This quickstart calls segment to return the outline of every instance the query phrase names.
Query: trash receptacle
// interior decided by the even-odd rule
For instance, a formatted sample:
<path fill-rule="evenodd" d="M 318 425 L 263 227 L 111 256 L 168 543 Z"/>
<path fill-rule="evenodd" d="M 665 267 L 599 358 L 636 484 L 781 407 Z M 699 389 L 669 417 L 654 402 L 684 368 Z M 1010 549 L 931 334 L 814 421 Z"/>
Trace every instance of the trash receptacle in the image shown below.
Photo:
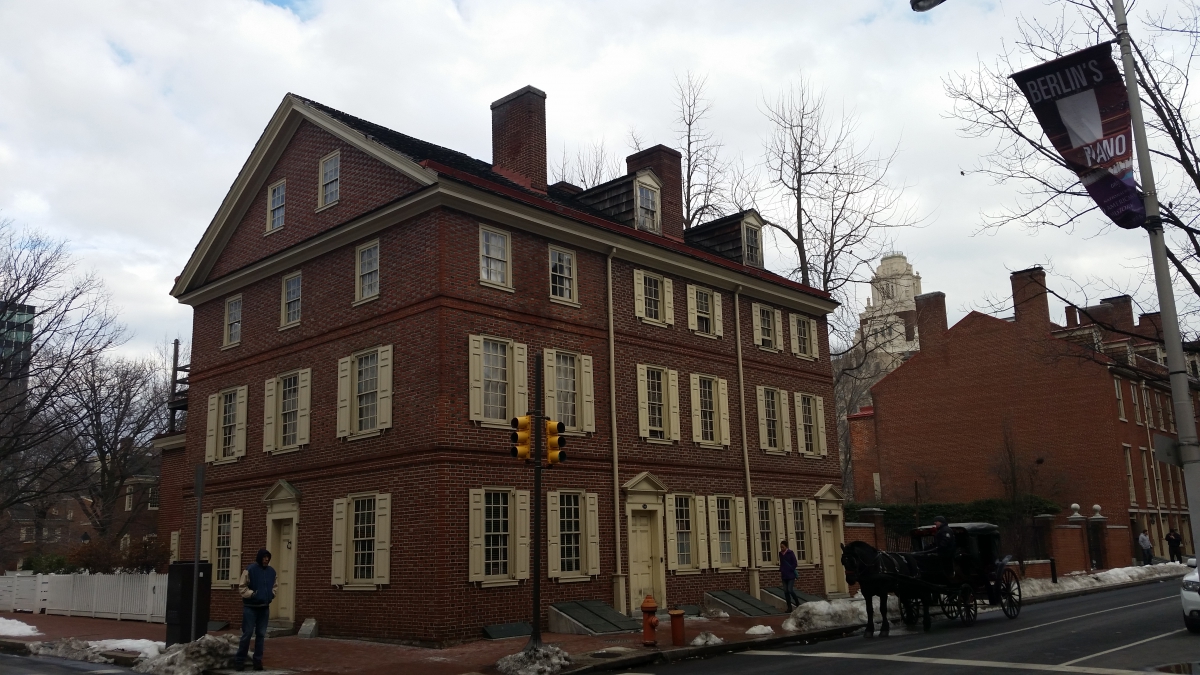
<path fill-rule="evenodd" d="M 166 624 L 166 645 L 190 642 L 206 634 L 209 618 L 211 579 L 211 564 L 203 561 L 199 564 L 199 574 L 196 612 L 195 633 L 191 634 L 193 586 L 195 563 L 191 561 L 178 561 L 170 564 L 168 574 L 167 604 L 165 616 Z"/>

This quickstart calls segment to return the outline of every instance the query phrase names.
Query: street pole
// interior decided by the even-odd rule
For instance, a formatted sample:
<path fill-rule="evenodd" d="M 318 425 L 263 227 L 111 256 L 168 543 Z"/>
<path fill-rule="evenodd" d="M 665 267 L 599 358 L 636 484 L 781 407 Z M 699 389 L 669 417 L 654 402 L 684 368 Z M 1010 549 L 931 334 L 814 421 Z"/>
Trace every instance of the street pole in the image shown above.
<path fill-rule="evenodd" d="M 1171 279 L 1159 206 L 1146 136 L 1135 69 L 1123 0 L 1112 0 L 1132 120 L 1132 125 L 1146 212 L 1146 229 L 1150 239 L 1153 268 L 1160 307 L 1162 328 L 1167 355 L 1167 361 L 1186 492 L 1189 497 L 1188 501 L 1193 550 L 1200 541 L 1200 444 L 1198 440 Z"/>
<path fill-rule="evenodd" d="M 200 557 L 202 518 L 202 505 L 205 476 L 205 463 L 196 465 L 195 472 L 194 492 L 196 500 L 196 530 L 194 555 L 190 631 L 188 642 L 196 641 L 198 592 L 200 573 Z"/>
<path fill-rule="evenodd" d="M 535 358 L 535 399 L 532 408 L 532 457 L 534 465 L 534 483 L 532 513 L 531 534 L 533 546 L 531 571 L 532 579 L 533 612 L 531 626 L 531 636 L 525 648 L 527 652 L 542 648 L 540 610 L 541 510 L 542 495 L 541 484 L 542 460 L 542 440 L 546 417 L 543 408 L 543 353 L 538 353 Z"/>

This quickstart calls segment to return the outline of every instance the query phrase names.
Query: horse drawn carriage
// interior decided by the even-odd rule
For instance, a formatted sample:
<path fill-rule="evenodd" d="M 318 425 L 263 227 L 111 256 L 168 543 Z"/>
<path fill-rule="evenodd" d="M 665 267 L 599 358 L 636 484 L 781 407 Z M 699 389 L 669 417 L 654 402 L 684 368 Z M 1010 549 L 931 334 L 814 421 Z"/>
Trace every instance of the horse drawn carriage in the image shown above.
<path fill-rule="evenodd" d="M 896 594 L 900 601 L 902 619 L 906 625 L 914 625 L 923 618 L 926 630 L 930 628 L 930 609 L 938 607 L 944 616 L 968 626 L 976 622 L 980 600 L 999 607 L 1007 618 L 1014 619 L 1019 615 L 1021 606 L 1021 589 L 1018 575 L 1008 566 L 1011 556 L 1001 556 L 999 527 L 986 523 L 955 523 L 948 526 L 954 537 L 954 546 L 947 552 L 930 552 L 937 529 L 931 526 L 912 529 L 912 552 L 880 552 L 864 542 L 854 542 L 844 546 L 842 560 L 848 583 L 859 583 L 866 600 L 869 620 L 873 618 L 872 597 L 880 597 L 883 631 L 887 632 L 886 598 L 889 593 Z M 873 625 L 868 625 L 868 634 L 873 633 Z"/>

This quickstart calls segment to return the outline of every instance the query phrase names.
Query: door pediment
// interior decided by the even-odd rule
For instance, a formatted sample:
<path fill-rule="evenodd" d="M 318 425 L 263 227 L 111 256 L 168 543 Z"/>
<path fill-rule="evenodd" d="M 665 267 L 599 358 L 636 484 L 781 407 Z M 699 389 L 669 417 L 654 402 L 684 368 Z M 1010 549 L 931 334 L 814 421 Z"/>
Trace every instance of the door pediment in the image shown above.
<path fill-rule="evenodd" d="M 646 471 L 637 475 L 624 484 L 622 487 L 627 493 L 647 493 L 659 495 L 666 494 L 668 491 L 664 483 L 651 473 Z"/>
<path fill-rule="evenodd" d="M 279 479 L 264 495 L 263 500 L 267 505 L 267 513 L 298 511 L 298 504 L 302 495 L 297 488 L 284 479 Z"/>
<path fill-rule="evenodd" d="M 842 492 L 832 484 L 826 484 L 816 493 L 815 498 L 820 501 L 844 501 L 844 496 Z"/>

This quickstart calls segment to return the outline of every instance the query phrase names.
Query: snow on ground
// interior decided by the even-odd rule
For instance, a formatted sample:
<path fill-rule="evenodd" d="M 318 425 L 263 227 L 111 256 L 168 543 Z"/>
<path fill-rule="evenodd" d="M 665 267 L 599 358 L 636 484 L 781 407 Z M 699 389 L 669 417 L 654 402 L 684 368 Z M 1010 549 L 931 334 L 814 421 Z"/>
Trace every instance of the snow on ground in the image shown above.
<path fill-rule="evenodd" d="M 172 645 L 156 657 L 141 659 L 134 668 L 134 672 L 155 675 L 201 675 L 206 671 L 229 667 L 237 650 L 238 638 L 233 635 L 205 635 L 190 643 Z"/>
<path fill-rule="evenodd" d="M 0 636 L 7 637 L 12 637 L 33 636 L 41 634 L 36 627 L 14 619 L 9 619 L 0 617 Z"/>
<path fill-rule="evenodd" d="M 1152 579 L 1164 579 L 1180 577 L 1190 572 L 1192 568 L 1181 563 L 1174 562 L 1155 565 L 1115 568 L 1092 574 L 1071 574 L 1059 576 L 1057 584 L 1051 583 L 1049 579 L 1025 579 L 1021 581 L 1021 586 L 1023 598 L 1030 598 L 1059 593 Z"/>
<path fill-rule="evenodd" d="M 553 645 L 547 645 L 531 651 L 523 651 L 503 657 L 497 661 L 495 665 L 497 670 L 504 675 L 549 675 L 558 672 L 565 667 L 570 666 L 572 662 L 567 652 Z"/>
<path fill-rule="evenodd" d="M 860 592 L 850 599 L 839 599 L 831 601 L 814 601 L 805 603 L 796 608 L 782 626 L 785 631 L 799 631 L 804 632 L 846 626 L 866 624 L 866 604 Z M 888 617 L 890 623 L 900 623 L 900 607 L 898 597 L 888 596 Z M 876 623 L 881 623 L 878 600 L 873 599 Z"/>
<path fill-rule="evenodd" d="M 120 650 L 139 653 L 139 658 L 146 659 L 154 659 L 166 648 L 165 642 L 158 642 L 146 639 L 109 639 L 107 640 L 89 641 L 89 646 L 100 651 Z"/>
<path fill-rule="evenodd" d="M 745 632 L 746 635 L 755 636 L 766 636 L 773 635 L 774 631 L 770 626 L 762 625 L 754 625 Z"/>
<path fill-rule="evenodd" d="M 693 646 L 700 646 L 719 645 L 724 643 L 725 641 L 711 632 L 705 631 L 697 635 L 690 643 Z"/>

